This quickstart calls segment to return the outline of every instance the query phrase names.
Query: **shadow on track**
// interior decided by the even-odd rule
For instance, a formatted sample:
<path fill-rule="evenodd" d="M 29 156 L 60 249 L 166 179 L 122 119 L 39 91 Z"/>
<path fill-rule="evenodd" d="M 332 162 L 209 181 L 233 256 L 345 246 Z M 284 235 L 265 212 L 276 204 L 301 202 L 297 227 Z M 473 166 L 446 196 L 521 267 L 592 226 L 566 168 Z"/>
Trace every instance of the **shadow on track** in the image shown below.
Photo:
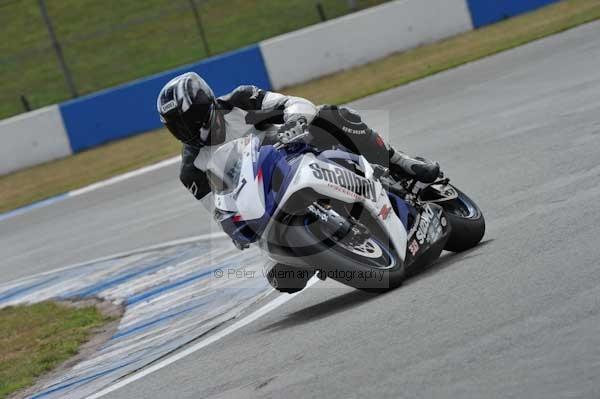
<path fill-rule="evenodd" d="M 264 332 L 270 332 L 285 329 L 309 322 L 325 318 L 355 307 L 355 306 L 392 293 L 396 290 L 394 290 L 381 294 L 370 293 L 358 290 L 356 290 L 338 296 L 289 314 L 285 319 L 278 321 L 266 326 L 259 331 Z M 481 242 L 478 246 L 466 251 L 459 253 L 445 253 L 438 260 L 427 267 L 419 270 L 409 271 L 409 275 L 403 286 L 414 284 L 420 280 L 461 261 L 481 255 L 472 253 L 492 242 L 493 238 Z M 402 289 L 401 285 L 398 289 Z"/>
<path fill-rule="evenodd" d="M 356 305 L 367 302 L 379 296 L 378 294 L 368 293 L 363 291 L 355 290 L 329 299 L 323 302 L 308 307 L 290 314 L 284 319 L 271 324 L 261 329 L 261 331 L 269 332 L 288 328 L 311 321 L 318 320 L 335 314 L 354 307 Z"/>
<path fill-rule="evenodd" d="M 473 253 L 494 241 L 494 239 L 488 239 L 481 242 L 475 247 L 459 253 L 445 252 L 434 262 L 426 267 L 416 270 L 409 270 L 407 274 L 407 279 L 399 289 L 400 289 L 404 286 L 410 285 L 415 283 L 455 264 L 462 261 L 480 256 L 482 253 Z"/>

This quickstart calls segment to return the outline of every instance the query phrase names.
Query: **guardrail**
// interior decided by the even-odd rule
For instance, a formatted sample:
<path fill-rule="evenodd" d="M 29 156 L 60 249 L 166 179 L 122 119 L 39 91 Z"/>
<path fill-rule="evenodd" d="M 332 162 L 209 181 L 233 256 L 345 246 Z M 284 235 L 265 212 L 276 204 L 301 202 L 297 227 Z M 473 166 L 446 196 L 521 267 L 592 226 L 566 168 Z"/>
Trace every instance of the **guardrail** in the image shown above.
<path fill-rule="evenodd" d="M 171 78 L 185 71 L 196 71 L 209 82 L 217 95 L 222 95 L 242 84 L 254 84 L 265 89 L 277 89 L 372 61 L 390 54 L 454 35 L 559 1 L 555 0 L 398 0 L 264 41 L 258 44 L 83 97 L 5 120 L 0 122 L 0 135 L 4 140 L 0 152 L 0 174 L 6 173 L 68 155 L 111 141 L 159 128 L 160 124 L 155 108 L 155 98 L 161 87 Z"/>
<path fill-rule="evenodd" d="M 164 84 L 174 77 L 186 71 L 195 71 L 208 81 L 217 95 L 222 95 L 242 84 L 252 84 L 269 89 L 270 83 L 259 47 L 255 45 L 211 58 L 201 62 L 184 66 L 164 73 L 60 104 L 60 109 L 72 149 L 75 153 L 101 144 L 105 142 L 152 130 L 161 126 L 156 109 L 156 96 Z"/>
<path fill-rule="evenodd" d="M 68 138 L 59 109 L 58 105 L 53 105 L 0 121 L 0 137 L 2 141 L 0 148 L 0 173 L 7 173 L 41 163 L 67 156 L 72 153 Z"/>

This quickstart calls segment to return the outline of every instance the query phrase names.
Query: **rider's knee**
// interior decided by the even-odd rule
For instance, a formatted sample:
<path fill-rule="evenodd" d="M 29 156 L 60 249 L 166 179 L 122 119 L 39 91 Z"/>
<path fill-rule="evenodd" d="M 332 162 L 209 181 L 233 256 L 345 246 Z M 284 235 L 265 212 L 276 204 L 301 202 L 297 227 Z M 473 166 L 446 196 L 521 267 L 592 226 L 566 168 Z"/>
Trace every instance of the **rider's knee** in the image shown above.
<path fill-rule="evenodd" d="M 332 105 L 324 105 L 319 107 L 317 115 L 311 125 L 317 130 L 313 134 L 317 139 L 319 143 L 323 143 L 329 145 L 341 144 L 352 152 L 361 153 L 365 150 L 369 151 L 368 147 L 372 141 L 371 137 L 375 134 L 362 119 L 357 112 L 347 107 Z"/>

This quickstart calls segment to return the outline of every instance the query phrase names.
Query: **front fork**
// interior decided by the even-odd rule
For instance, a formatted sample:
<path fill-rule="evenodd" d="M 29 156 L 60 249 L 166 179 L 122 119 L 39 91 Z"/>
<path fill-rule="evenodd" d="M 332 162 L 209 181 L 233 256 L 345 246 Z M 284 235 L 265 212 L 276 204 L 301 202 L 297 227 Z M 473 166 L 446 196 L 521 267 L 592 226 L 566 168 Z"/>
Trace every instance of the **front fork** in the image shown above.
<path fill-rule="evenodd" d="M 352 219 L 348 219 L 343 217 L 331 207 L 327 205 L 322 205 L 317 202 L 313 202 L 307 209 L 320 223 L 323 232 L 328 236 L 332 237 L 338 241 L 343 239 L 352 242 L 362 242 L 369 238 L 369 230 L 357 221 Z"/>

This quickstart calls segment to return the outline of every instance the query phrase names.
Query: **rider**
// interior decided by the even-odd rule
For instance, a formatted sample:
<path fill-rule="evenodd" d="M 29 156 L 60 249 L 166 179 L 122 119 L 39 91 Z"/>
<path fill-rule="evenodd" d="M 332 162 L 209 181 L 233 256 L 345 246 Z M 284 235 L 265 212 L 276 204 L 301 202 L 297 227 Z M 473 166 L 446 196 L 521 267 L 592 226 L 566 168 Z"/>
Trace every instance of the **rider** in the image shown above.
<path fill-rule="evenodd" d="M 183 143 L 180 180 L 197 199 L 201 199 L 210 192 L 206 171 L 206 165 L 210 156 L 210 147 L 239 138 L 251 132 L 263 134 L 266 141 L 286 143 L 308 131 L 313 141 L 321 145 L 331 145 L 340 143 L 349 150 L 362 155 L 370 162 L 388 166 L 393 174 L 411 178 L 427 183 L 433 182 L 440 174 L 439 165 L 420 158 L 412 158 L 386 144 L 383 139 L 363 122 L 358 114 L 348 108 L 328 105 L 318 107 L 305 99 L 262 90 L 254 86 L 241 86 L 225 96 L 216 98 L 208 84 L 197 73 L 189 72 L 176 77 L 167 83 L 161 90 L 157 100 L 157 107 L 161 121 L 177 139 Z"/>

